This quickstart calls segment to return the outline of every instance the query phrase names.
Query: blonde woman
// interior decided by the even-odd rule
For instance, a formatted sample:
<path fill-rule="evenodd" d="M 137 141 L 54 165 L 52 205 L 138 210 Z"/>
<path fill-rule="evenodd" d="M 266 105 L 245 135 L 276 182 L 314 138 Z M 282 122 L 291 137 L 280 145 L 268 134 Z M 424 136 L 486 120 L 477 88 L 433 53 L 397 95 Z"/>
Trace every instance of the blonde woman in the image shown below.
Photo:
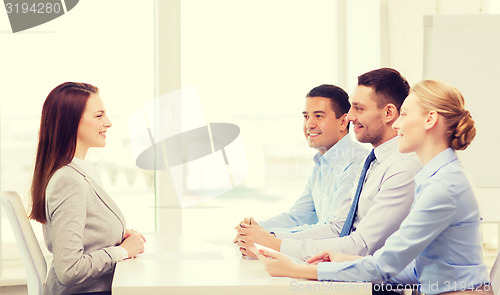
<path fill-rule="evenodd" d="M 487 269 L 482 262 L 479 227 L 480 218 L 478 206 L 470 184 L 465 176 L 455 151 L 465 149 L 472 141 L 476 133 L 473 120 L 468 111 L 464 109 L 464 100 L 461 93 L 455 88 L 439 81 L 425 80 L 415 85 L 401 107 L 400 116 L 393 126 L 399 133 L 399 150 L 406 153 L 415 152 L 424 166 L 415 177 L 415 199 L 410 212 L 397 231 L 388 238 L 384 246 L 372 255 L 364 257 L 351 256 L 327 251 L 308 259 L 309 265 L 297 265 L 281 254 L 252 249 L 265 265 L 267 272 L 274 276 L 284 276 L 323 280 L 342 281 L 368 281 L 376 283 L 411 284 L 419 284 L 421 293 L 430 294 L 438 294 L 450 292 L 454 294 L 493 294 L 490 287 Z"/>

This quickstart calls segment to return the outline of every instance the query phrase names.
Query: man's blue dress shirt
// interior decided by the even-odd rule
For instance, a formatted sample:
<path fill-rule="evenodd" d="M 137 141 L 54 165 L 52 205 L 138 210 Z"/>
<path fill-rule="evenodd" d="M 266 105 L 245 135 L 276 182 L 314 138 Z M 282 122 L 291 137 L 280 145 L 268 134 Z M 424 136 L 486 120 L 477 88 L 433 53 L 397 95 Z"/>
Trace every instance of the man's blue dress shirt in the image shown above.
<path fill-rule="evenodd" d="M 358 143 L 353 141 L 348 133 L 324 154 L 317 153 L 314 158 L 315 166 L 312 173 L 302 194 L 289 211 L 290 212 L 283 213 L 264 221 L 258 221 L 259 225 L 270 231 L 278 232 L 282 231 L 291 232 L 295 232 L 310 228 L 316 224 L 325 224 L 332 220 L 336 211 L 343 199 L 349 197 L 349 192 L 355 184 L 359 168 L 369 151 Z"/>

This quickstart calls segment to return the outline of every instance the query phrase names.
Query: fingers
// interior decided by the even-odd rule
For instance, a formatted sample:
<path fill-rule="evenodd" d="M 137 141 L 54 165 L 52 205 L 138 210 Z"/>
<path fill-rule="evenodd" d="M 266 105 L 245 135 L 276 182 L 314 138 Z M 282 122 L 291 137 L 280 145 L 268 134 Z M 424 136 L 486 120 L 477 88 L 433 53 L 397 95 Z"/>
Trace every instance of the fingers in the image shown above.
<path fill-rule="evenodd" d="M 242 223 L 240 228 L 237 229 L 238 233 L 243 234 L 245 234 L 249 232 L 249 231 L 253 231 L 261 229 L 259 228 L 261 227 L 254 225 L 250 225 L 243 223 Z"/>
<path fill-rule="evenodd" d="M 146 242 L 146 240 L 145 236 L 141 233 L 140 233 L 134 229 L 126 229 L 125 233 L 124 238 L 125 239 L 135 234 L 135 235 L 139 235 L 140 237 L 143 241 L 144 242 Z"/>
<path fill-rule="evenodd" d="M 244 240 L 238 239 L 236 243 L 239 248 L 240 252 L 245 255 L 244 251 L 245 252 L 247 248 L 246 246 L 246 242 Z"/>
<path fill-rule="evenodd" d="M 238 239 L 237 244 L 242 255 L 244 256 L 255 257 L 255 255 L 250 250 L 251 247 L 254 247 L 254 243 L 249 240 Z"/>
<path fill-rule="evenodd" d="M 124 247 L 127 251 L 129 255 L 129 257 L 135 257 L 136 255 L 144 252 L 144 241 L 141 234 L 140 234 L 136 232 L 132 232 L 129 237 L 124 240 L 120 246 Z"/>
<path fill-rule="evenodd" d="M 256 224 L 256 223 L 253 217 L 246 217 L 248 218 L 244 218 L 243 222 L 246 224 L 253 225 L 251 224 Z"/>
<path fill-rule="evenodd" d="M 245 218 L 237 225 L 235 227 L 236 231 L 240 226 L 241 228 L 242 224 L 256 224 L 255 219 L 254 221 L 253 217 L 247 217 L 249 218 Z"/>
<path fill-rule="evenodd" d="M 235 230 L 239 231 L 233 240 L 233 243 L 238 243 L 242 236 L 246 236 L 248 234 L 248 230 L 253 229 L 252 224 L 256 224 L 258 226 L 253 217 L 247 217 L 249 218 L 244 218 L 239 224 L 235 226 Z"/>
<path fill-rule="evenodd" d="M 266 249 L 262 249 L 258 251 L 263 255 L 263 256 L 272 258 L 276 259 L 280 258 L 281 254 L 281 253 L 273 251 L 270 251 Z"/>
<path fill-rule="evenodd" d="M 145 250 L 144 246 L 145 240 L 143 238 L 142 234 L 140 234 L 136 233 L 136 234 L 139 239 L 139 247 L 138 254 L 140 254 L 144 252 Z"/>
<path fill-rule="evenodd" d="M 239 231 L 238 232 L 237 236 L 233 239 L 233 243 L 236 243 L 239 236 L 240 235 L 246 235 L 246 229 L 258 228 L 259 227 L 257 223 L 253 218 L 254 217 L 246 217 L 248 218 L 244 218 L 239 224 L 235 226 L 235 230 Z M 251 226 L 254 225 L 255 225 L 255 227 Z"/>
<path fill-rule="evenodd" d="M 239 231 L 243 229 L 245 229 L 252 228 L 253 226 L 247 223 L 241 223 L 240 226 L 241 227 L 237 230 Z"/>
<path fill-rule="evenodd" d="M 133 229 L 126 229 L 124 233 L 123 240 L 127 239 L 128 238 L 132 235 L 138 232 Z"/>
<path fill-rule="evenodd" d="M 135 241 L 141 243 L 139 244 L 144 244 L 145 241 L 142 235 L 143 234 L 140 234 L 136 232 L 132 234 L 129 238 L 133 239 Z"/>
<path fill-rule="evenodd" d="M 282 255 L 281 253 L 273 251 L 265 250 L 267 249 L 261 249 L 259 250 L 255 247 L 253 246 L 248 248 L 249 252 L 251 251 L 259 260 L 266 261 L 270 259 L 279 259 Z"/>
<path fill-rule="evenodd" d="M 260 260 L 265 260 L 266 258 L 266 257 L 262 255 L 258 249 L 255 247 L 253 246 L 248 249 Z"/>
<path fill-rule="evenodd" d="M 236 231 L 237 229 L 237 233 L 234 239 L 233 238 L 233 243 L 237 243 L 241 235 L 242 234 L 238 231 L 243 227 L 241 225 L 243 221 L 239 223 L 235 228 Z"/>
<path fill-rule="evenodd" d="M 316 257 L 312 257 L 308 259 L 304 262 L 311 264 L 317 263 L 321 261 L 320 260 L 322 261 L 323 259 L 322 257 L 320 258 Z"/>
<path fill-rule="evenodd" d="M 251 247 L 252 246 L 254 246 L 253 242 L 250 240 L 239 239 L 237 242 L 237 245 L 241 248 L 247 249 Z"/>
<path fill-rule="evenodd" d="M 326 253 L 324 252 L 320 252 L 322 253 L 319 253 L 313 256 L 306 260 L 307 263 L 311 263 L 320 259 L 323 259 L 324 254 Z"/>
<path fill-rule="evenodd" d="M 248 249 L 240 248 L 240 251 L 243 256 L 252 257 L 256 257 L 254 253 L 253 253 L 250 249 L 255 247 L 252 247 L 254 246 L 248 248 Z"/>
<path fill-rule="evenodd" d="M 247 234 L 249 230 L 245 228 L 241 227 L 237 230 L 239 236 L 240 235 L 247 235 Z"/>
<path fill-rule="evenodd" d="M 319 253 L 312 257 L 306 260 L 306 262 L 311 264 L 312 263 L 316 261 L 320 262 L 329 261 L 330 261 L 328 253 L 325 251 L 320 253 Z"/>
<path fill-rule="evenodd" d="M 255 230 L 252 225 L 247 225 L 243 224 L 244 227 L 239 228 L 238 230 L 238 234 L 241 236 L 247 236 L 253 233 L 257 233 L 259 232 Z"/>
<path fill-rule="evenodd" d="M 240 248 L 244 248 L 244 249 L 248 248 L 246 246 L 246 242 L 242 240 L 238 240 L 237 243 L 237 244 Z"/>
<path fill-rule="evenodd" d="M 236 230 L 240 231 L 244 229 L 250 230 L 255 229 L 253 230 L 264 229 L 259 226 L 260 225 L 252 224 L 251 224 L 241 223 L 241 225 L 239 229 Z"/>

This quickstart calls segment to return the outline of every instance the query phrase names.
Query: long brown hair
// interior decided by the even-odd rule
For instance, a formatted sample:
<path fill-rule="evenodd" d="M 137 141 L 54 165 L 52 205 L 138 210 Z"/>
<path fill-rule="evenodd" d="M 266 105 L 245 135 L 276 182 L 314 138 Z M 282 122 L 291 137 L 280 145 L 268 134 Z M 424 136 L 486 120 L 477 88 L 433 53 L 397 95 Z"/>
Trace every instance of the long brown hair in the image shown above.
<path fill-rule="evenodd" d="M 42 111 L 37 152 L 33 178 L 31 188 L 31 205 L 29 218 L 44 224 L 47 220 L 45 212 L 45 192 L 50 179 L 57 170 L 67 164 L 73 159 L 76 148 L 78 127 L 88 99 L 90 95 L 98 93 L 98 88 L 92 85 L 84 83 L 67 82 L 61 84 L 52 90 L 47 97 L 44 103 Z"/>

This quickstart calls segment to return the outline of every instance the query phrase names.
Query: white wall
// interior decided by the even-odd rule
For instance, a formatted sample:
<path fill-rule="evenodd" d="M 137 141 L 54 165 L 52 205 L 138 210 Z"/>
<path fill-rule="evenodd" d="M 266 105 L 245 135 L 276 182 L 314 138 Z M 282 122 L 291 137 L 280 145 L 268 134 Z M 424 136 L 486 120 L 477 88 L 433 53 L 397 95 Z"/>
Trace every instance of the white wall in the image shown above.
<path fill-rule="evenodd" d="M 263 170 L 266 153 L 276 154 L 306 153 L 305 157 L 310 157 L 309 149 L 305 146 L 301 126 L 302 122 L 301 115 L 306 93 L 315 86 L 325 83 L 335 83 L 334 59 L 332 55 L 336 34 L 335 20 L 331 17 L 335 12 L 334 1 L 322 0 L 309 2 L 281 0 L 271 1 L 259 0 L 245 3 L 231 0 L 197 1 L 193 0 L 181 1 L 181 87 L 195 86 L 198 92 L 207 122 L 231 122 L 241 127 L 247 153 L 249 169 L 246 184 L 253 186 L 259 186 L 264 184 L 268 175 Z"/>
<path fill-rule="evenodd" d="M 500 1 L 494 0 L 485 1 L 483 0 L 422 0 L 418 1 L 410 0 L 385 0 L 387 13 L 386 27 L 382 27 L 382 40 L 386 40 L 390 44 L 386 45 L 388 52 L 385 53 L 386 59 L 382 60 L 382 66 L 390 66 L 399 70 L 408 80 L 411 85 L 423 79 L 423 62 L 424 34 L 423 17 L 426 15 L 474 14 L 487 13 L 500 13 Z"/>
<path fill-rule="evenodd" d="M 346 54 L 345 58 L 347 62 L 346 71 L 346 81 L 345 90 L 350 94 L 357 84 L 357 77 L 364 73 L 377 68 L 381 67 L 381 38 L 380 15 L 380 1 L 366 0 L 346 0 Z"/>
<path fill-rule="evenodd" d="M 500 108 L 500 96 L 496 90 L 496 87 L 500 81 L 500 15 L 440 15 L 427 18 L 426 30 L 425 59 L 424 73 L 426 78 L 443 80 L 458 88 L 464 96 L 466 105 L 476 123 L 477 133 L 473 142 L 465 151 L 460 153 L 465 168 L 474 184 L 480 187 L 499 187 L 500 173 L 498 169 L 500 165 L 500 159 L 497 155 L 500 145 L 500 126 L 497 122 L 498 112 Z"/>

